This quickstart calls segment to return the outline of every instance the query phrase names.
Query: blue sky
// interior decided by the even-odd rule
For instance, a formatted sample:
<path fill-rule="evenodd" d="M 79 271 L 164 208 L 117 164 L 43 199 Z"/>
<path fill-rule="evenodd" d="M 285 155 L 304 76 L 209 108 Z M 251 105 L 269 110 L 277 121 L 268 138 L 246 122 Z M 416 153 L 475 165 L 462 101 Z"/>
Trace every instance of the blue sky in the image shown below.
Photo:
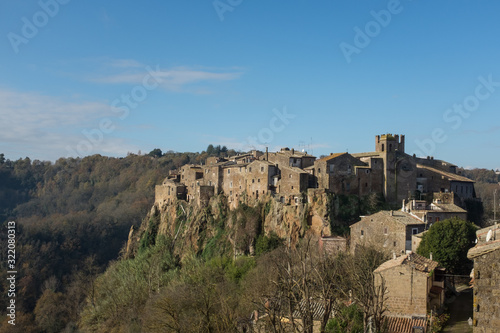
<path fill-rule="evenodd" d="M 60 157 L 99 154 L 117 156 L 160 148 L 164 151 L 202 151 L 211 143 L 242 150 L 267 147 L 272 151 L 284 146 L 305 149 L 317 156 L 334 152 L 361 152 L 374 150 L 374 136 L 383 133 L 406 134 L 406 151 L 421 156 L 431 155 L 465 167 L 500 168 L 500 65 L 499 21 L 500 1 L 394 1 L 274 1 L 266 0 L 176 1 L 122 1 L 32 0 L 26 1 L 3 1 L 0 6 L 0 150 L 10 159 L 25 158 L 55 160 Z"/>

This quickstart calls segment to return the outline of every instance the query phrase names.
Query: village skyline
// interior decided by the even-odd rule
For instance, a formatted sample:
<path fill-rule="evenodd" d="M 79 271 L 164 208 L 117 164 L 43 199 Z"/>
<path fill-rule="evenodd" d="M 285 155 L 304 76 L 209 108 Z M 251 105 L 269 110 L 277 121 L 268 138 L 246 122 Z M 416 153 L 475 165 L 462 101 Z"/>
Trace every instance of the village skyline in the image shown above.
<path fill-rule="evenodd" d="M 438 156 L 464 167 L 500 168 L 498 161 L 500 127 L 495 124 L 500 103 L 500 74 L 497 64 L 499 48 L 494 41 L 500 29 L 496 16 L 500 5 L 492 0 L 480 3 L 447 1 L 432 4 L 420 1 L 390 1 L 323 2 L 312 5 L 296 2 L 286 4 L 240 1 L 213 1 L 195 5 L 181 2 L 152 2 L 148 7 L 126 0 L 118 6 L 111 2 L 42 0 L 3 4 L 0 13 L 0 72 L 0 99 L 2 106 L 0 129 L 0 151 L 11 160 L 27 157 L 54 161 L 61 157 L 81 157 L 89 155 L 124 156 L 128 153 L 148 152 L 154 149 L 200 152 L 210 143 L 247 152 L 251 147 L 276 151 L 283 147 L 304 149 L 318 156 L 341 152 L 360 152 L 368 150 L 373 133 L 405 133 L 407 152 L 422 156 Z"/>

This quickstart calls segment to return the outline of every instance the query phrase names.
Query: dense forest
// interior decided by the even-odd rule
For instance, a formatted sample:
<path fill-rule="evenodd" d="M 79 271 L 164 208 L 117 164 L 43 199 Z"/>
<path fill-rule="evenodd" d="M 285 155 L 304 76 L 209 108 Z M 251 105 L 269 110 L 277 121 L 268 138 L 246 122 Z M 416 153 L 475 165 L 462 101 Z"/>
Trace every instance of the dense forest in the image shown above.
<path fill-rule="evenodd" d="M 27 327 L 32 327 L 34 331 L 42 331 L 34 313 L 43 308 L 40 302 L 48 304 L 57 303 L 57 308 L 65 313 L 57 316 L 65 322 L 76 323 L 80 308 L 85 299 L 87 283 L 104 270 L 111 260 L 116 260 L 126 241 L 130 227 L 139 225 L 154 202 L 154 186 L 162 181 L 169 171 L 187 163 L 200 163 L 208 157 L 208 153 L 180 153 L 168 152 L 164 154 L 158 148 L 147 155 L 130 154 L 124 158 L 112 158 L 96 155 L 83 158 L 62 158 L 53 163 L 26 158 L 11 162 L 0 153 L 0 221 L 2 225 L 0 258 L 2 263 L 0 290 L 0 304 L 7 304 L 6 264 L 7 258 L 6 225 L 8 221 L 16 221 L 16 266 L 18 273 L 16 300 L 17 327 L 25 332 Z M 213 147 L 212 154 L 235 153 L 217 145 Z M 7 332 L 12 332 L 12 326 L 1 326 Z"/>
<path fill-rule="evenodd" d="M 6 324 L 7 318 L 3 308 L 0 332 L 75 332 L 80 331 L 115 332 L 151 332 L 232 331 L 243 328 L 253 311 L 263 311 L 257 307 L 264 298 L 271 300 L 279 298 L 293 302 L 290 298 L 306 293 L 320 298 L 322 290 L 291 289 L 290 271 L 275 262 L 285 262 L 295 271 L 293 278 L 307 280 L 317 287 L 326 281 L 325 272 L 343 272 L 343 276 L 327 275 L 338 280 L 338 285 L 346 288 L 330 290 L 332 297 L 353 286 L 354 274 L 369 279 L 371 269 L 385 258 L 366 248 L 367 262 L 361 257 L 348 256 L 332 262 L 326 261 L 312 253 L 307 240 L 303 240 L 295 252 L 290 252 L 280 245 L 284 242 L 274 237 L 259 236 L 256 255 L 237 258 L 221 253 L 201 256 L 195 252 L 179 258 L 175 253 L 171 237 L 158 237 L 133 258 L 122 258 L 120 252 L 124 248 L 131 226 L 139 227 L 150 210 L 154 199 L 154 185 L 160 183 L 169 171 L 188 163 L 200 164 L 209 156 L 231 155 L 235 152 L 224 147 L 211 145 L 202 153 L 164 153 L 158 148 L 145 155 L 130 154 L 123 158 L 113 158 L 97 155 L 81 158 L 62 158 L 53 163 L 28 159 L 8 160 L 0 153 L 0 221 L 5 232 L 7 221 L 16 221 L 16 266 L 18 273 L 16 303 L 16 327 Z M 485 220 L 493 217 L 493 192 L 498 186 L 498 175 L 489 169 L 461 170 L 462 174 L 475 180 L 476 193 L 485 202 Z M 363 326 L 363 314 L 374 310 L 358 299 L 361 308 L 354 310 L 336 309 L 352 319 L 328 324 L 330 333 L 339 325 Z M 7 304 L 6 266 L 6 233 L 1 231 L 0 303 Z M 273 308 L 275 319 L 290 312 L 290 308 L 274 308 L 270 300 L 266 306 Z M 282 282 L 278 289 L 268 290 L 263 282 L 272 278 Z M 244 213 L 259 217 L 263 209 L 248 207 Z M 306 323 L 311 320 L 309 311 L 300 311 L 296 315 Z M 301 269 L 306 263 L 315 267 L 315 274 L 310 275 Z M 272 321 L 267 324 L 280 331 L 278 321 Z M 374 293 L 373 286 L 367 284 L 371 289 L 362 293 Z M 339 304 L 324 304 L 331 307 Z"/>

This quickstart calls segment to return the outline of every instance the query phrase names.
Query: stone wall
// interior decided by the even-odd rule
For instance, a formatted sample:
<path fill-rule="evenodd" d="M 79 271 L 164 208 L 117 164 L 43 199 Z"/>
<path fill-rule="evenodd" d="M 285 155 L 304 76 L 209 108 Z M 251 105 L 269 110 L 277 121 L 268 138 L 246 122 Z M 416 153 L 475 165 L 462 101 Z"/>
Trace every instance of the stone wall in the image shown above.
<path fill-rule="evenodd" d="M 500 329 L 500 248 L 492 252 L 482 255 L 477 256 L 474 260 L 474 271 L 475 275 L 474 284 L 474 315 L 475 325 L 473 329 L 473 333 L 497 333 Z"/>
<path fill-rule="evenodd" d="M 428 285 L 430 278 L 427 273 L 421 272 L 417 270 L 409 265 L 400 265 L 394 267 L 375 274 L 376 285 L 380 285 L 382 276 L 385 281 L 385 286 L 387 287 L 386 300 L 387 310 L 386 315 L 401 315 L 426 316 L 427 312 L 427 305 Z"/>

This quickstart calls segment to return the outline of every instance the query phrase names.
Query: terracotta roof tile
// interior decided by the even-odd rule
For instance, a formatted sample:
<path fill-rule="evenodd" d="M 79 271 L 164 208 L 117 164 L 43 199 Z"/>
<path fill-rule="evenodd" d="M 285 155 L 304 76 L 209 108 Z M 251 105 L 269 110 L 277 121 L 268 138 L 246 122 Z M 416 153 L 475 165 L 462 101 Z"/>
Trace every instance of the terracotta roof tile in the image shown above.
<path fill-rule="evenodd" d="M 345 154 L 348 154 L 345 152 L 341 153 L 337 153 L 331 154 L 320 159 L 317 161 L 326 161 L 336 158 Z"/>
<path fill-rule="evenodd" d="M 417 168 L 425 169 L 439 174 L 443 176 L 448 178 L 448 180 L 458 181 L 467 182 L 474 182 L 474 181 L 466 177 L 449 172 L 444 171 L 439 169 L 424 165 L 420 164 L 417 164 Z"/>
<path fill-rule="evenodd" d="M 415 269 L 422 272 L 429 272 L 435 269 L 439 266 L 439 263 L 435 261 L 429 259 L 415 253 L 411 253 L 409 254 L 403 255 L 394 259 L 389 260 L 380 265 L 374 272 L 379 272 L 387 269 L 402 265 L 414 265 Z"/>
<path fill-rule="evenodd" d="M 414 317 L 387 317 L 388 325 L 388 333 L 412 333 L 414 327 L 424 327 L 424 332 L 427 325 L 427 321 L 426 318 Z"/>

